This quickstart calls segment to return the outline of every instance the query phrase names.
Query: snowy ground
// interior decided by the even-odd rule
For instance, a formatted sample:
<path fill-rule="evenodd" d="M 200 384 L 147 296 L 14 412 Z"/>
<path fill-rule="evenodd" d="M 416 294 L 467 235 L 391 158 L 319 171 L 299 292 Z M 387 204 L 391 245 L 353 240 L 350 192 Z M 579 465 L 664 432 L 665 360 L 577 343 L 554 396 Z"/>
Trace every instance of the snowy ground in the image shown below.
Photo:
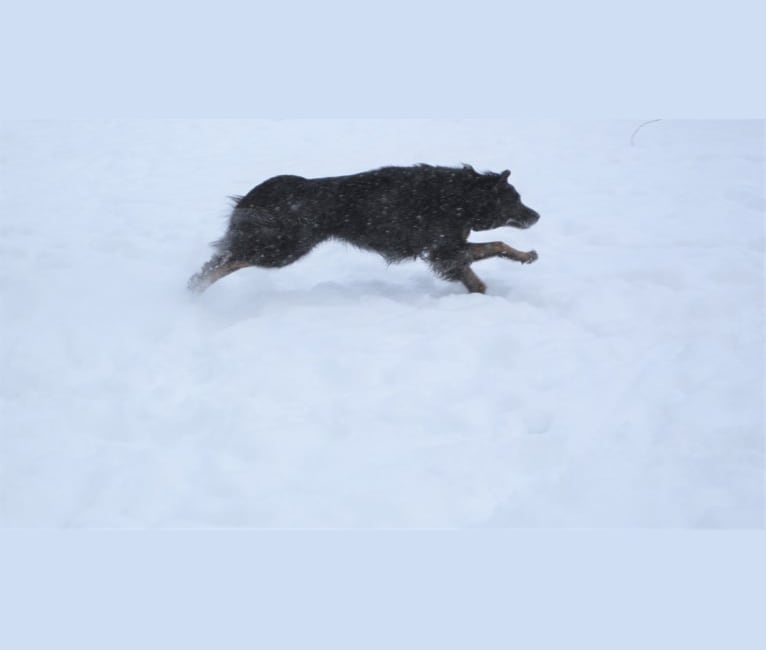
<path fill-rule="evenodd" d="M 761 122 L 661 122 L 646 125 L 630 143 L 637 122 L 340 121 L 219 121 L 7 122 L 0 125 L 0 526 L 230 526 L 303 527 L 630 526 L 757 527 L 764 523 L 764 128 Z M 511 181 L 542 218 L 532 230 L 475 234 L 474 241 L 506 240 L 518 249 L 537 249 L 541 260 L 529 267 L 495 259 L 474 266 L 490 288 L 484 297 L 434 278 L 422 261 L 388 267 L 380 257 L 327 242 L 291 268 L 273 271 L 249 269 L 230 276 L 196 299 L 186 294 L 185 281 L 209 256 L 207 243 L 222 234 L 227 199 L 278 173 L 325 176 L 414 161 L 513 171 Z"/>

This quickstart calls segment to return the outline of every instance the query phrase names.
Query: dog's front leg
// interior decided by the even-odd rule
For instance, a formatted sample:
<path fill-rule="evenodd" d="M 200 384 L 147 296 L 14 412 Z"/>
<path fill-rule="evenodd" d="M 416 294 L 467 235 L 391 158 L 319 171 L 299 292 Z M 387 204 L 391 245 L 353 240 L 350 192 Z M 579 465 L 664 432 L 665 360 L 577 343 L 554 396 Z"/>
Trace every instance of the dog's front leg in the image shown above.
<path fill-rule="evenodd" d="M 499 242 L 481 243 L 468 243 L 468 251 L 471 261 L 478 261 L 492 257 L 504 257 L 525 264 L 534 262 L 538 259 L 538 255 L 535 250 L 524 252 L 515 249 L 507 244 Z"/>
<path fill-rule="evenodd" d="M 474 293 L 479 293 L 484 294 L 486 291 L 486 285 L 469 266 L 465 266 L 462 270 L 460 279 L 469 292 Z"/>
<path fill-rule="evenodd" d="M 470 269 L 471 257 L 463 242 L 449 246 L 436 248 L 428 252 L 424 257 L 439 276 L 447 280 L 462 282 L 469 292 L 476 293 L 485 293 L 487 285 Z"/>

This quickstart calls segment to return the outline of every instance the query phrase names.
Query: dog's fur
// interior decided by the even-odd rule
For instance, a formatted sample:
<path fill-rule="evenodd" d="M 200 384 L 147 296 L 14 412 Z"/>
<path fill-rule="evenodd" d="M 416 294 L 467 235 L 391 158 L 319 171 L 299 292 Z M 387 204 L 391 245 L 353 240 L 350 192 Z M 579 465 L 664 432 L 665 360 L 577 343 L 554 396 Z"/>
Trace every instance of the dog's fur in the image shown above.
<path fill-rule="evenodd" d="M 236 201 L 225 236 L 213 244 L 217 252 L 188 283 L 191 290 L 203 291 L 214 282 L 238 269 L 250 266 L 281 267 L 296 261 L 324 239 L 333 238 L 348 242 L 360 248 L 377 252 L 390 262 L 419 257 L 427 261 L 436 273 L 446 280 L 461 281 L 469 291 L 483 293 L 486 287 L 470 268 L 471 263 L 494 255 L 529 264 L 537 259 L 536 251 L 520 252 L 502 242 L 478 244 L 466 242 L 471 230 L 481 231 L 504 226 L 527 228 L 538 221 L 538 213 L 522 204 L 519 194 L 508 182 L 510 171 L 480 174 L 468 165 L 458 168 L 419 165 L 412 167 L 388 167 L 347 176 L 307 179 L 297 176 L 276 176 L 262 183 Z"/>

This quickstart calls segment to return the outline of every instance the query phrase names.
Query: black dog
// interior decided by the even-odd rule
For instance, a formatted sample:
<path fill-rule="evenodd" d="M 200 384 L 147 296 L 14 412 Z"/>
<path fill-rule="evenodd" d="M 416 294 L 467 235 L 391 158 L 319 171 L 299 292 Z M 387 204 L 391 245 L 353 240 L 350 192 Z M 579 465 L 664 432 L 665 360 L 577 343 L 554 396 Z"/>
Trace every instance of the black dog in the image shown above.
<path fill-rule="evenodd" d="M 225 236 L 213 244 L 217 252 L 189 282 L 189 289 L 202 292 L 214 282 L 239 269 L 250 266 L 281 267 L 298 260 L 320 242 L 329 238 L 343 240 L 360 248 L 378 252 L 390 263 L 421 256 L 443 279 L 462 282 L 469 291 L 483 293 L 487 287 L 470 268 L 471 263 L 494 256 L 503 257 L 529 264 L 537 259 L 536 251 L 521 252 L 502 242 L 467 243 L 470 230 L 482 231 L 503 226 L 527 228 L 539 220 L 538 213 L 522 204 L 519 194 L 507 181 L 511 171 L 479 174 L 468 165 L 458 168 L 419 165 L 412 167 L 389 167 L 352 175 L 308 180 L 298 176 L 277 176 L 260 184 L 243 197 L 237 198 Z"/>

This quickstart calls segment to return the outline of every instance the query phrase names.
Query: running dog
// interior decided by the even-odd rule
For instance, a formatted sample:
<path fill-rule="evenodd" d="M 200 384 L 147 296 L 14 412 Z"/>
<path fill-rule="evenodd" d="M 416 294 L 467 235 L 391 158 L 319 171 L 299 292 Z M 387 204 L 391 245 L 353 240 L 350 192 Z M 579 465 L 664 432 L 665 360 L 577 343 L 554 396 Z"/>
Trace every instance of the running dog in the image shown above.
<path fill-rule="evenodd" d="M 189 281 L 190 290 L 201 292 L 226 275 L 245 267 L 282 267 L 296 261 L 325 239 L 337 239 L 380 254 L 390 263 L 421 257 L 444 280 L 462 282 L 469 292 L 485 293 L 487 287 L 471 268 L 471 263 L 491 257 L 503 257 L 526 265 L 538 259 L 536 251 L 521 252 L 502 242 L 468 243 L 470 231 L 481 231 L 506 226 L 526 229 L 538 222 L 539 214 L 522 203 L 519 193 L 508 181 L 511 171 L 479 173 L 467 164 L 459 168 L 424 165 L 411 167 L 387 167 L 352 175 L 313 179 L 289 175 L 276 176 L 260 184 L 243 197 L 236 197 L 226 233 L 214 244 L 215 254 Z"/>

